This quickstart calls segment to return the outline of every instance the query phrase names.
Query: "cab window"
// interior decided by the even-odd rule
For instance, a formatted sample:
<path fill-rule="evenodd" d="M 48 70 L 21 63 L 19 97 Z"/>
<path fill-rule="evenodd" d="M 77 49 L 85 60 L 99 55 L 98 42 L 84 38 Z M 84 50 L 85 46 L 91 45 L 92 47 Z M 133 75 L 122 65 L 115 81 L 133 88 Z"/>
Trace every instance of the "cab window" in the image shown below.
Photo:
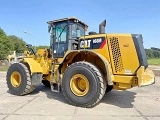
<path fill-rule="evenodd" d="M 57 25 L 55 31 L 56 29 L 56 42 L 66 42 L 67 34 L 67 26 L 66 28 L 67 24 L 66 23 L 62 23 L 62 24 Z"/>
<path fill-rule="evenodd" d="M 85 34 L 84 29 L 82 26 L 81 26 L 77 24 L 70 24 L 69 27 L 69 39 L 74 39 L 78 37 L 84 36 L 84 32 Z"/>

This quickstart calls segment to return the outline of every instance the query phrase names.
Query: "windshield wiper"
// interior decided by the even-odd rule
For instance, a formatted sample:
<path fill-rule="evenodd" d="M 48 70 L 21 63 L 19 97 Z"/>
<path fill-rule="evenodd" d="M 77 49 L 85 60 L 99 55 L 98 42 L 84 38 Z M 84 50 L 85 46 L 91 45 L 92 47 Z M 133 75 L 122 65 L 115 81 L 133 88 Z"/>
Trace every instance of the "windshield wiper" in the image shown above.
<path fill-rule="evenodd" d="M 59 39 L 67 25 L 62 29 L 62 30 L 59 36 L 58 37 L 58 41 L 59 43 Z"/>

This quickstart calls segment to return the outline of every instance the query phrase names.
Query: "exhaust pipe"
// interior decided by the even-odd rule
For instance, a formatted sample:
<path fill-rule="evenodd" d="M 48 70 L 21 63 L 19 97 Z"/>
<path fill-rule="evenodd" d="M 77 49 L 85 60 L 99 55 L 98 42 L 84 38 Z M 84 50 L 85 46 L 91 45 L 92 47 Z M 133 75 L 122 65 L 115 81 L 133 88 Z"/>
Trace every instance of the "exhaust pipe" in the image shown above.
<path fill-rule="evenodd" d="M 99 34 L 101 34 L 105 33 L 106 21 L 105 19 L 99 26 Z"/>

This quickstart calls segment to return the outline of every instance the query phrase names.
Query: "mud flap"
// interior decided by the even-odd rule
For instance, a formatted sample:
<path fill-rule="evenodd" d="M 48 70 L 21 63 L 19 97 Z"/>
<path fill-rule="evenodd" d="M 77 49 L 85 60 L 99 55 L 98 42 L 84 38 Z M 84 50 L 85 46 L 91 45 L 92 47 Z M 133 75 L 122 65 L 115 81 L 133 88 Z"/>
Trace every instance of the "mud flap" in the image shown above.
<path fill-rule="evenodd" d="M 41 83 L 42 79 L 42 74 L 40 74 L 34 73 L 33 75 L 32 73 L 31 80 L 31 85 L 39 85 Z"/>
<path fill-rule="evenodd" d="M 138 81 L 138 86 L 141 87 L 139 86 L 144 86 L 149 85 L 155 83 L 155 76 L 152 70 L 149 70 L 148 67 L 145 71 L 144 66 L 142 66 L 138 69 L 137 73 Z"/>

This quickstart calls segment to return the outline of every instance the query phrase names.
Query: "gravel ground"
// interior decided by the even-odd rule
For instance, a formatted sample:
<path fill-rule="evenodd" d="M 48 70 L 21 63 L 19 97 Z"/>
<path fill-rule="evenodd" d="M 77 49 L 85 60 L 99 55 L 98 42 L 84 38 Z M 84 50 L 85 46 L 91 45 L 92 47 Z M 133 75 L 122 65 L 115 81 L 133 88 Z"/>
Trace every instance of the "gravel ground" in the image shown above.
<path fill-rule="evenodd" d="M 124 91 L 116 91 L 114 90 L 105 95 L 101 102 L 93 108 L 88 109 L 86 108 L 82 108 L 70 105 L 68 103 L 65 99 L 62 93 L 53 93 L 50 89 L 45 87 L 42 85 L 37 86 L 36 90 L 32 93 L 28 95 L 22 96 L 15 96 L 10 94 L 7 87 L 5 78 L 6 74 L 5 72 L 0 72 L 0 120 L 160 120 L 160 66 L 148 66 L 153 70 L 156 75 L 156 80 L 155 84 L 143 87 L 135 87 L 131 89 Z"/>

